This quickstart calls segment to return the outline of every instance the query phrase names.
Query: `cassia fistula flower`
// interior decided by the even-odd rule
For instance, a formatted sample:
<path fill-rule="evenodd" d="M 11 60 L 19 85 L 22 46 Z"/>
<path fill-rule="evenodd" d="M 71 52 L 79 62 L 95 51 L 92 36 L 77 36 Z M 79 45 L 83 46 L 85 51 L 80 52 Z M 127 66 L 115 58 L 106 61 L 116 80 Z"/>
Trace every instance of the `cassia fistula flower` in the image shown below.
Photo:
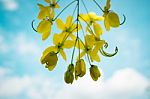
<path fill-rule="evenodd" d="M 51 71 L 54 69 L 57 63 L 58 59 L 57 55 L 54 51 L 50 51 L 50 52 L 45 50 L 43 53 L 42 57 L 41 58 L 41 62 L 42 64 L 46 64 L 46 66 L 45 67 L 49 69 Z"/>

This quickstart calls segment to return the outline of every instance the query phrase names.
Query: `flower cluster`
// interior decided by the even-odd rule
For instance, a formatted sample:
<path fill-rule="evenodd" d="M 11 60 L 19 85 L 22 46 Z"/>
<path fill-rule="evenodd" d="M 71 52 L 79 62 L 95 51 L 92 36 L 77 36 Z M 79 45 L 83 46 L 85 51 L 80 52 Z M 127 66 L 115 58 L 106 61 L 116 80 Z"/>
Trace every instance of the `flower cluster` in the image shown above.
<path fill-rule="evenodd" d="M 116 28 L 123 24 L 125 20 L 121 23 L 119 17 L 116 12 L 110 10 L 111 5 L 110 4 L 110 0 L 107 0 L 103 10 L 96 0 L 91 0 L 91 2 L 93 1 L 100 9 L 103 13 L 103 15 L 98 15 L 94 12 L 89 12 L 84 2 L 84 0 L 74 0 L 70 2 L 67 6 L 62 9 L 58 15 L 55 15 L 55 11 L 60 8 L 59 3 L 60 0 L 56 1 L 57 0 L 43 0 L 45 1 L 47 5 L 38 4 L 39 9 L 39 13 L 37 17 L 40 21 L 36 29 L 34 28 L 33 24 L 34 20 L 32 23 L 32 28 L 37 32 L 41 34 L 42 34 L 42 40 L 46 40 L 50 35 L 53 24 L 56 24 L 58 29 L 62 32 L 58 33 L 54 33 L 52 40 L 53 40 L 53 45 L 50 46 L 45 49 L 40 60 L 42 64 L 44 64 L 46 68 L 51 71 L 55 68 L 59 59 L 57 54 L 60 54 L 64 60 L 67 60 L 67 56 L 65 50 L 66 49 L 71 49 L 72 55 L 70 62 L 71 61 L 67 68 L 67 70 L 64 75 L 64 79 L 67 84 L 72 84 L 74 80 L 75 77 L 76 81 L 79 77 L 83 77 L 86 73 L 86 69 L 87 69 L 85 60 L 86 58 L 89 63 L 90 67 L 89 71 L 92 79 L 96 82 L 101 75 L 100 71 L 97 66 L 92 63 L 95 62 L 99 62 L 101 61 L 100 56 L 100 54 L 107 57 L 111 57 L 117 54 L 118 50 L 117 46 L 114 53 L 108 53 L 103 50 L 108 47 L 108 43 L 104 40 L 101 38 L 103 34 L 103 29 L 100 23 L 102 21 L 107 32 L 108 30 L 109 32 L 110 28 Z M 68 15 L 65 22 L 60 17 L 60 16 L 64 11 L 65 10 L 73 4 L 77 4 L 74 10 L 72 15 Z M 86 13 L 84 13 L 80 12 L 80 3 L 82 3 L 83 4 L 85 9 L 86 9 Z M 77 54 L 75 59 L 75 52 L 76 48 L 78 51 L 78 56 Z M 124 18 L 125 19 L 125 15 Z"/>

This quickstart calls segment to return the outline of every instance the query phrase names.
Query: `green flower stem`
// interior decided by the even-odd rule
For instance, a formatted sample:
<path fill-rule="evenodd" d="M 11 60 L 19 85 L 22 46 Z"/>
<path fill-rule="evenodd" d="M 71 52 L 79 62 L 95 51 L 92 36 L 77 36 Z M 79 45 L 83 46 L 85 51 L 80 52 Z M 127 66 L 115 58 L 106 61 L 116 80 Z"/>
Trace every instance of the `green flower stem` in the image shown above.
<path fill-rule="evenodd" d="M 76 37 L 76 39 L 73 50 L 72 54 L 71 63 L 72 65 L 73 63 L 73 59 L 75 51 L 76 44 L 78 39 Z"/>
<path fill-rule="evenodd" d="M 104 11 L 100 5 L 98 4 L 96 0 L 93 0 L 95 4 L 99 7 L 102 12 L 104 12 Z"/>
<path fill-rule="evenodd" d="M 79 25 L 79 11 L 80 7 L 79 9 L 80 5 L 78 4 L 80 4 L 79 0 L 77 0 L 77 40 L 79 37 L 79 29 L 78 31 L 79 27 L 78 29 Z M 80 44 L 78 39 L 78 41 L 79 53 L 79 60 L 80 58 Z"/>
<path fill-rule="evenodd" d="M 88 10 L 83 0 L 81 0 L 82 3 L 85 9 L 87 14 L 88 14 L 89 11 Z"/>
<path fill-rule="evenodd" d="M 63 9 L 62 10 L 53 20 L 54 22 L 62 13 L 63 12 L 71 5 L 78 0 L 75 0 L 70 3 Z"/>

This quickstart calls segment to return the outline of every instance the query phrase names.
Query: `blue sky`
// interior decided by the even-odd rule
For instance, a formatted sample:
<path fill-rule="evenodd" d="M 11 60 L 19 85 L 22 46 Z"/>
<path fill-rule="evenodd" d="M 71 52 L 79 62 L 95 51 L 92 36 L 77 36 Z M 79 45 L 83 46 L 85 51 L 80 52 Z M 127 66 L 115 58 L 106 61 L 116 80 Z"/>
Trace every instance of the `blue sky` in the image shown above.
<path fill-rule="evenodd" d="M 149 99 L 150 97 L 150 56 L 149 49 L 150 51 L 149 41 L 150 31 L 149 27 L 150 23 L 149 15 L 150 17 L 149 5 L 150 1 L 146 0 L 123 0 L 119 2 L 116 0 L 112 0 L 112 9 L 120 15 L 120 19 L 122 20 L 122 15 L 125 14 L 127 18 L 127 20 L 125 24 L 116 29 L 113 29 L 109 32 L 104 31 L 102 38 L 106 40 L 109 44 L 108 52 L 112 52 L 116 45 L 119 49 L 118 54 L 114 57 L 108 58 L 101 56 L 101 63 L 98 63 L 102 73 L 102 76 L 99 81 L 95 82 L 94 83 L 90 77 L 88 71 L 86 76 L 74 82 L 73 85 L 66 85 L 63 80 L 63 76 L 69 62 L 70 61 L 65 62 L 60 58 L 57 66 L 53 72 L 50 72 L 41 65 L 39 61 L 42 52 L 45 48 L 51 44 L 51 37 L 46 41 L 42 43 L 41 36 L 33 31 L 31 27 L 31 21 L 36 18 L 38 11 L 37 2 L 43 3 L 42 0 L 0 0 L 0 66 L 0 98 L 5 99 L 46 99 L 59 99 L 63 97 L 67 99 L 84 99 L 82 98 L 91 99 L 132 99 Z M 98 8 L 89 0 L 87 0 L 86 4 L 90 11 L 94 11 L 98 14 L 102 14 Z M 71 0 L 60 0 L 60 4 L 62 8 Z M 66 18 L 66 13 L 70 12 L 74 6 L 64 12 L 60 17 Z M 55 29 L 57 27 L 53 26 L 53 33 L 58 33 L 59 31 Z M 103 7 L 105 3 L 104 0 L 100 3 Z M 84 9 L 80 10 L 85 13 Z M 38 22 L 37 20 L 35 26 Z M 57 14 L 59 11 L 56 11 Z"/>

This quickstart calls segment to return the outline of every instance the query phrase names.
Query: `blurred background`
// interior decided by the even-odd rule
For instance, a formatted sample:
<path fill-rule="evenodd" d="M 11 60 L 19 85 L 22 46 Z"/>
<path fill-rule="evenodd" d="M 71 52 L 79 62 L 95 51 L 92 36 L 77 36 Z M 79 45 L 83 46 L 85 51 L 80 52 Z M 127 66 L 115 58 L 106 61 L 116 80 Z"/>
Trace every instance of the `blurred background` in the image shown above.
<path fill-rule="evenodd" d="M 44 66 L 40 64 L 40 58 L 43 50 L 48 46 L 52 45 L 52 34 L 60 32 L 55 25 L 53 26 L 52 33 L 48 40 L 43 42 L 41 39 L 41 35 L 34 32 L 31 26 L 32 19 L 36 19 L 35 26 L 39 25 L 38 24 L 37 15 L 39 11 L 37 3 L 47 4 L 40 0 L 0 0 L 0 99 L 62 99 L 60 98 L 68 99 L 150 99 L 150 38 L 150 21 L 149 17 L 150 15 L 150 11 L 149 7 L 150 1 L 148 0 L 121 0 L 119 3 L 118 0 L 112 0 L 111 9 L 118 13 L 120 17 L 120 20 L 123 20 L 123 13 L 127 18 L 125 24 L 116 29 L 113 29 L 109 32 L 104 31 L 102 38 L 106 40 L 110 44 L 106 51 L 113 52 L 116 46 L 120 49 L 117 55 L 111 58 L 108 58 L 101 56 L 101 63 L 96 63 L 99 67 L 102 73 L 101 78 L 95 83 L 90 77 L 88 70 L 86 76 L 76 81 L 71 85 L 67 85 L 64 81 L 63 77 L 70 60 L 64 61 L 60 56 L 58 64 L 55 69 L 51 72 L 44 68 Z M 89 11 L 94 11 L 97 15 L 102 15 L 102 13 L 96 5 L 90 0 L 86 0 L 86 5 Z M 75 7 L 75 3 L 63 13 L 60 17 L 64 20 L 69 13 Z M 62 10 L 71 0 L 60 0 L 59 4 Z M 103 8 L 105 4 L 106 0 L 97 0 Z M 86 12 L 81 4 L 82 12 Z M 57 15 L 61 10 L 56 10 Z M 67 54 L 69 58 L 71 54 Z"/>

